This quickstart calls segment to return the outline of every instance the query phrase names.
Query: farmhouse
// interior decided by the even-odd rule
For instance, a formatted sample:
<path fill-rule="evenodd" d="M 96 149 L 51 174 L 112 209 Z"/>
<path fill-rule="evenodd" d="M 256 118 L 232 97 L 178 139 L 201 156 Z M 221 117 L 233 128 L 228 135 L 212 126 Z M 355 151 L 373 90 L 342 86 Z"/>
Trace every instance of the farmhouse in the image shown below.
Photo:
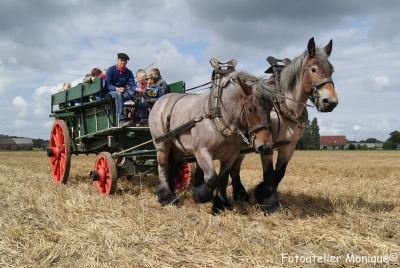
<path fill-rule="evenodd" d="M 6 136 L 0 136 L 0 150 L 31 150 L 33 147 L 33 143 L 32 139 L 28 138 L 13 138 Z"/>
<path fill-rule="evenodd" d="M 342 150 L 345 149 L 346 143 L 346 136 L 320 136 L 320 149 Z"/>
<path fill-rule="evenodd" d="M 0 150 L 16 150 L 16 145 L 14 141 L 10 137 L 6 136 L 0 136 Z"/>

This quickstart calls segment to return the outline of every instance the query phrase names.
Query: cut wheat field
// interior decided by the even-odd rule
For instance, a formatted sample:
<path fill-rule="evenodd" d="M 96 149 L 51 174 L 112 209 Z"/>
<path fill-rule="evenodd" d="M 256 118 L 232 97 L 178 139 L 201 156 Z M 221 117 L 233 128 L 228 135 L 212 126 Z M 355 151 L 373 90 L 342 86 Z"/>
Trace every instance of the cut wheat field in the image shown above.
<path fill-rule="evenodd" d="M 367 267 L 374 264 L 400 266 L 400 152 L 365 151 L 296 151 L 288 167 L 286 175 L 279 188 L 282 210 L 266 216 L 253 206 L 246 203 L 234 203 L 234 209 L 215 216 L 211 215 L 211 204 L 196 204 L 192 201 L 190 188 L 181 194 L 183 205 L 179 207 L 170 206 L 160 207 L 153 192 L 157 179 L 149 177 L 136 178 L 131 181 L 119 181 L 116 195 L 105 198 L 99 196 L 94 186 L 88 178 L 88 173 L 94 164 L 95 156 L 73 156 L 69 180 L 66 185 L 57 185 L 52 182 L 45 152 L 0 152 L 0 267 L 273 267 L 300 267 L 321 265 Z M 253 187 L 261 180 L 260 162 L 256 154 L 246 155 L 241 175 L 247 190 Z"/>

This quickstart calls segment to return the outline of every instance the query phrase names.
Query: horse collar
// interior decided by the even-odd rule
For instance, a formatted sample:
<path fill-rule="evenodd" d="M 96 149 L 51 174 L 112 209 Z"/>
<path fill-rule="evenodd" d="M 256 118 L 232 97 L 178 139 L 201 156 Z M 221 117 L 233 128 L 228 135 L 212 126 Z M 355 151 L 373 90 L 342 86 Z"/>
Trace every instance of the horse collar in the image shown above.
<path fill-rule="evenodd" d="M 221 110 L 220 111 L 221 99 L 222 88 L 221 85 L 221 78 L 218 72 L 215 76 L 216 84 L 217 85 L 211 89 L 209 100 L 209 114 L 210 118 L 212 118 L 216 127 L 219 132 L 225 136 L 231 136 L 231 135 L 236 133 L 236 131 L 231 130 L 226 124 L 222 117 Z M 230 81 L 231 83 L 231 80 L 229 80 L 228 85 Z"/>

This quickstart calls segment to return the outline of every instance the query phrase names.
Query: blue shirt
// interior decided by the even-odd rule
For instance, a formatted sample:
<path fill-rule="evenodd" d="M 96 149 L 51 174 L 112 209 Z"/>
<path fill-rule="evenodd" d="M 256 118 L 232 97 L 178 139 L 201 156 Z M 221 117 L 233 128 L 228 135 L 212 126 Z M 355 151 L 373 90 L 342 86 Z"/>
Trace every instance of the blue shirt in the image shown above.
<path fill-rule="evenodd" d="M 153 100 L 154 103 L 156 99 L 157 101 L 162 95 L 162 91 L 160 87 L 158 86 L 149 86 L 145 89 L 144 94 L 145 98 L 149 100 Z"/>
<path fill-rule="evenodd" d="M 109 92 L 111 91 L 115 91 L 117 86 L 118 87 L 127 87 L 128 92 L 133 92 L 136 87 L 136 84 L 133 73 L 127 68 L 122 72 L 121 71 L 117 69 L 116 65 L 110 66 L 107 70 L 105 78 L 105 87 Z"/>

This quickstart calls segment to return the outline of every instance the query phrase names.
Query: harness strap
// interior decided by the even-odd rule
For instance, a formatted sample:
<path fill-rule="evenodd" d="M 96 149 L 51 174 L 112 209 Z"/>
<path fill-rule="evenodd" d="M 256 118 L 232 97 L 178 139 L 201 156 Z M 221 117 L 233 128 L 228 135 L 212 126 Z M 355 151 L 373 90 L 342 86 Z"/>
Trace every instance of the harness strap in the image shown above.
<path fill-rule="evenodd" d="M 330 83 L 334 84 L 332 79 L 330 78 L 326 78 L 319 80 L 313 83 L 312 86 L 312 87 L 316 87 L 316 88 L 320 87 L 320 86 L 325 84 Z"/>
<path fill-rule="evenodd" d="M 186 96 L 187 95 L 183 95 L 181 96 L 177 99 L 176 100 L 172 106 L 170 112 L 167 117 L 166 128 L 166 132 L 169 132 L 170 128 L 170 122 L 172 113 L 175 106 L 179 100 Z"/>
<path fill-rule="evenodd" d="M 171 131 L 169 131 L 165 134 L 161 136 L 156 138 L 155 141 L 157 143 L 163 142 L 167 140 L 170 140 L 179 134 L 188 130 L 194 127 L 196 123 L 197 122 L 193 119 L 176 128 Z"/>
<path fill-rule="evenodd" d="M 216 73 L 215 77 L 216 83 L 216 87 L 212 89 L 212 91 L 209 96 L 209 113 L 214 122 L 215 125 L 217 129 L 222 135 L 226 136 L 230 136 L 237 133 L 236 131 L 232 131 L 227 125 L 223 119 L 221 114 L 220 105 L 221 99 L 220 101 L 221 94 L 222 92 L 220 83 L 221 81 L 220 73 Z M 228 68 L 229 72 L 226 73 L 228 74 L 234 71 L 235 70 L 229 69 Z"/>
<path fill-rule="evenodd" d="M 169 131 L 165 134 L 153 140 L 157 143 L 163 142 L 167 140 L 172 140 L 170 139 L 174 138 L 179 135 L 179 134 L 191 129 L 192 128 L 199 122 L 206 118 L 210 118 L 210 115 L 208 114 L 204 114 L 200 116 L 198 116 L 183 124 L 179 126 L 171 131 L 167 130 Z"/>
<path fill-rule="evenodd" d="M 295 115 L 292 111 L 290 111 L 286 104 L 285 99 L 288 99 L 294 102 L 300 103 L 304 105 L 304 109 L 306 112 L 306 107 L 313 107 L 313 105 L 308 105 L 307 103 L 303 103 L 293 99 L 285 96 L 282 91 L 280 85 L 280 74 L 283 68 L 273 68 L 274 74 L 273 79 L 275 83 L 276 88 L 279 93 L 275 94 L 276 98 L 274 102 L 274 107 L 277 113 L 278 117 L 278 135 L 280 131 L 280 120 L 279 115 L 282 115 L 283 118 L 288 120 L 296 124 L 300 129 L 304 129 L 305 127 L 304 112 L 299 116 Z M 326 83 L 329 81 L 325 82 Z"/>

